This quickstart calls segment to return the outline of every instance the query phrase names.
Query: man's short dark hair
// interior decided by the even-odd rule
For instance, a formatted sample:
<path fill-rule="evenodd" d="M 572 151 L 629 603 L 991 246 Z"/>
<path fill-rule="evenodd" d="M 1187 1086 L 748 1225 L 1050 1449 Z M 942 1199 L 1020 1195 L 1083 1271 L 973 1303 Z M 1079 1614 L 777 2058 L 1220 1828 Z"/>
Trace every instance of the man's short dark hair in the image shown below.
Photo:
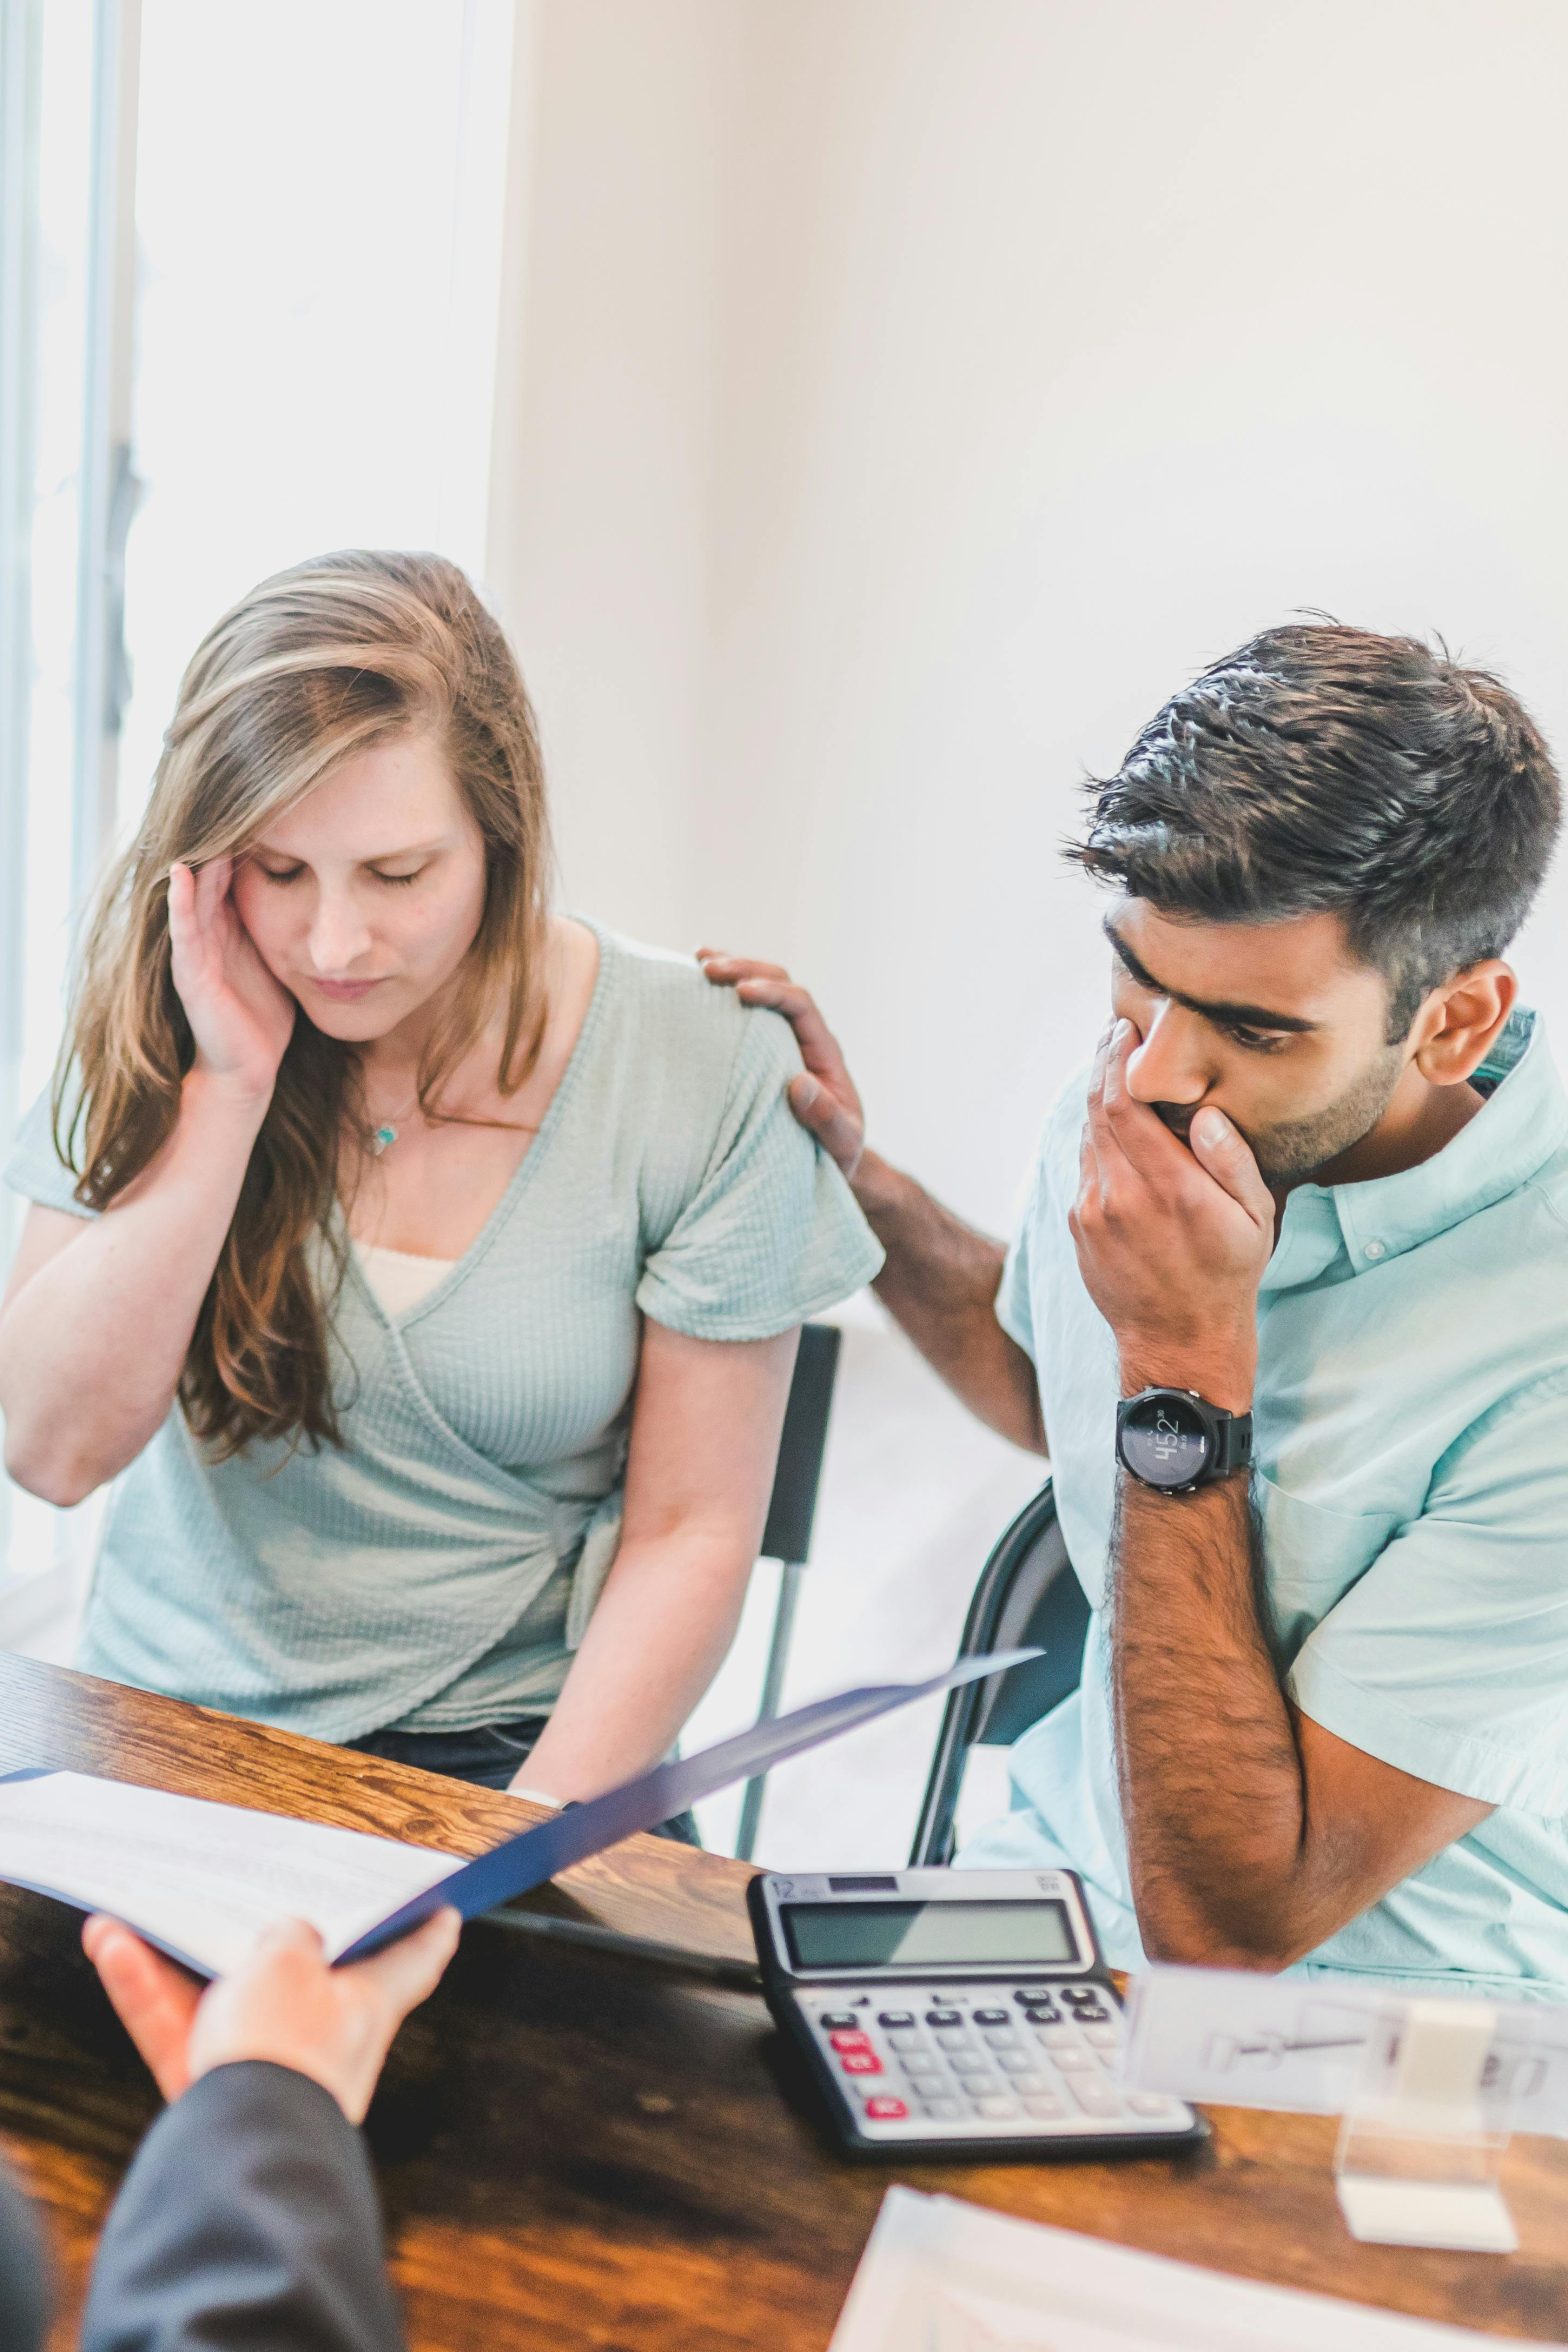
<path fill-rule="evenodd" d="M 1422 643 L 1327 622 L 1280 627 L 1253 638 L 1171 699 L 1137 738 L 1114 777 L 1089 784 L 1094 807 L 1087 835 L 1068 852 L 1092 874 L 1174 916 L 1212 922 L 1262 923 L 1320 911 L 1341 916 L 1351 951 L 1390 980 L 1390 1040 L 1402 1039 L 1427 991 L 1477 962 L 1502 953 L 1525 918 L 1550 861 L 1560 816 L 1560 781 L 1541 734 L 1516 697 L 1488 672 L 1466 668 Z"/>

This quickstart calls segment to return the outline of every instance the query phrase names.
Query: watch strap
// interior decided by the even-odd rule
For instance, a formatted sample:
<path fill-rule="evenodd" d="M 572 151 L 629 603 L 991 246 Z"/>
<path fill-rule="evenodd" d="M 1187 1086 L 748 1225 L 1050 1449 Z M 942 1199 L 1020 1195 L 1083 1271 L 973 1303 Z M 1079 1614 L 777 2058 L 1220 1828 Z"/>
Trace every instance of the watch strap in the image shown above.
<path fill-rule="evenodd" d="M 1210 1405 L 1216 1425 L 1216 1449 L 1214 1461 L 1205 1469 L 1204 1482 L 1219 1479 L 1251 1466 L 1254 1440 L 1253 1416 L 1251 1410 L 1236 1415 Z"/>

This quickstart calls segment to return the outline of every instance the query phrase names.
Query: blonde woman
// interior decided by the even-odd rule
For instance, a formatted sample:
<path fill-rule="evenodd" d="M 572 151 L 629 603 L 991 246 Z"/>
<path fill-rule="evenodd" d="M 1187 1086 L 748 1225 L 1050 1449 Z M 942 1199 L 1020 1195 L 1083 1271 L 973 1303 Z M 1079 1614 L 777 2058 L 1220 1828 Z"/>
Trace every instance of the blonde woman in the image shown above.
<path fill-rule="evenodd" d="M 353 553 L 318 559 L 261 584 L 216 625 L 186 672 L 141 833 L 109 881 L 91 929 L 55 1095 L 28 1121 L 6 1175 L 32 1202 L 0 1315 L 0 1395 L 11 1475 L 65 1505 L 115 1479 L 78 1659 L 89 1672 L 555 1801 L 583 1798 L 664 1755 L 728 1646 L 759 1538 L 800 1322 L 868 1280 L 881 1257 L 841 1179 L 791 1117 L 784 1089 L 799 1064 L 786 1023 L 712 990 L 696 967 L 548 910 L 548 827 L 534 720 L 507 642 L 459 570 L 430 556 Z"/>

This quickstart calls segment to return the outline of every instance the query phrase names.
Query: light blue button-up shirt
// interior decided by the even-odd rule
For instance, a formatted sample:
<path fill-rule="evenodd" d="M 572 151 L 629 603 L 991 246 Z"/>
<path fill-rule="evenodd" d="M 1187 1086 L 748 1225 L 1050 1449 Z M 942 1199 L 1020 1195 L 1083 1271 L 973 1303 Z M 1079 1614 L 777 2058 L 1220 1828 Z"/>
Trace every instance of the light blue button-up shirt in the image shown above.
<path fill-rule="evenodd" d="M 1299 1964 L 1449 1990 L 1568 1997 L 1568 1103 L 1535 1015 L 1516 1013 L 1478 1083 L 1492 1087 L 1484 1107 L 1441 1152 L 1417 1168 L 1366 1183 L 1292 1191 L 1260 1294 L 1254 1495 L 1261 1527 L 1268 1627 L 1289 1693 L 1310 1718 L 1371 1756 L 1497 1810 Z M 1080 1076 L 1053 1111 L 997 1303 L 1000 1320 L 1036 1362 L 1064 1541 L 1093 1608 L 1080 1691 L 1019 1740 L 1011 1757 L 1013 1809 L 963 1852 L 966 1865 L 1069 1865 L 1083 1875 L 1112 1962 L 1141 1963 L 1115 1779 L 1105 1600 L 1114 1487 L 1115 1345 L 1081 1280 L 1066 1218 L 1076 1187 L 1087 1082 Z M 1204 1705 L 1199 1690 L 1172 1695 L 1173 1707 Z"/>

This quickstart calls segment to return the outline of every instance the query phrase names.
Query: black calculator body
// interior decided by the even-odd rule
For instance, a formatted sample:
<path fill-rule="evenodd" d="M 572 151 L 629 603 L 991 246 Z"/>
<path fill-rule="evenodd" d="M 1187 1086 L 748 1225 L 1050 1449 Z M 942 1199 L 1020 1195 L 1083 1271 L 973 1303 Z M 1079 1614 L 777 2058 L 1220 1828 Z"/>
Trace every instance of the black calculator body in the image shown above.
<path fill-rule="evenodd" d="M 1066 1872 L 916 1869 L 893 1873 L 758 1874 L 747 1893 L 767 2002 L 778 2024 L 802 2053 L 826 2102 L 835 2137 L 849 2153 L 862 2157 L 1024 2159 L 1151 2152 L 1191 2145 L 1206 2136 L 1201 2119 L 1179 2100 L 1130 2088 L 1119 2080 L 1124 2020 L 1075 1875 Z"/>

